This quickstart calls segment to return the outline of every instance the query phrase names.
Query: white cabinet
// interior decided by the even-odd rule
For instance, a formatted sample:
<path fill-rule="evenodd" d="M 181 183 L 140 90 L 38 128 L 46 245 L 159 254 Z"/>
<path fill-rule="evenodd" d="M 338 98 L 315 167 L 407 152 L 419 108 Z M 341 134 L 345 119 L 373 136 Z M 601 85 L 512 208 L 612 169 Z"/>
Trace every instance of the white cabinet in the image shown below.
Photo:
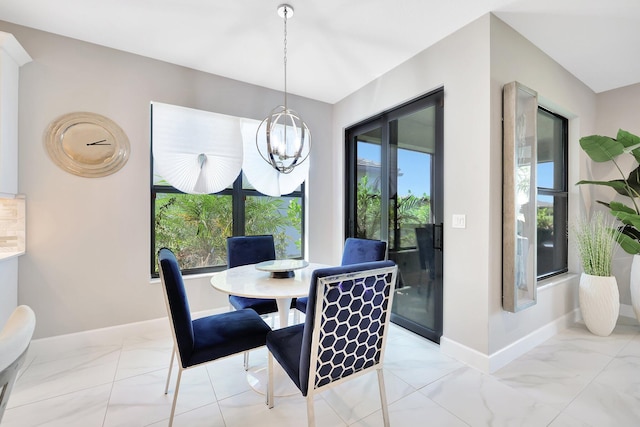
<path fill-rule="evenodd" d="M 19 68 L 26 63 L 31 61 L 31 58 L 11 33 L 0 32 L 0 193 L 11 194 L 16 194 L 18 190 L 18 108 Z"/>
<path fill-rule="evenodd" d="M 18 108 L 19 68 L 32 60 L 12 34 L 0 32 L 0 276 L 2 280 L 0 284 L 0 325 L 4 325 L 9 316 L 18 305 L 18 260 L 17 255 L 24 253 L 25 231 L 25 198 L 15 195 L 18 191 Z"/>

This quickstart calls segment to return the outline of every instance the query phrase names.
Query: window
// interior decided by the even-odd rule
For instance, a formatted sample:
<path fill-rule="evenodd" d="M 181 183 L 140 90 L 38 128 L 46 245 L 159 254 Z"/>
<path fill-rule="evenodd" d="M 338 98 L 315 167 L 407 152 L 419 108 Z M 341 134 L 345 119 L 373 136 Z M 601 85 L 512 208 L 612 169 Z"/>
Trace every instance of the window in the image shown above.
<path fill-rule="evenodd" d="M 226 237 L 236 235 L 249 235 L 270 234 L 274 236 L 277 258 L 302 258 L 304 243 L 304 183 L 300 185 L 291 193 L 285 196 L 273 197 L 262 194 L 254 188 L 242 172 L 234 182 L 225 189 L 215 194 L 186 194 L 175 188 L 160 175 L 151 156 L 151 277 L 158 277 L 157 260 L 157 251 L 162 247 L 168 247 L 175 253 L 184 275 L 221 270 L 226 266 Z M 153 121 L 153 107 L 151 115 Z"/>
<path fill-rule="evenodd" d="M 567 271 L 567 234 L 568 204 L 567 171 L 568 123 L 567 119 L 540 107 L 538 111 L 537 124 L 538 143 L 537 176 L 537 274 L 538 281 Z"/>

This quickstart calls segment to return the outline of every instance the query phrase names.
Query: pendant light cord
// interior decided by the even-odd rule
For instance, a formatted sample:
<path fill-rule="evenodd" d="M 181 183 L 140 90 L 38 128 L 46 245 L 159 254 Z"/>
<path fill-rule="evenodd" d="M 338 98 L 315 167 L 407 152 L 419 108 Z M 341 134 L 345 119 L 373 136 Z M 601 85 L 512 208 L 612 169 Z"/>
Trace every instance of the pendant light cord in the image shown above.
<path fill-rule="evenodd" d="M 288 103 L 287 71 L 288 37 L 287 26 L 289 18 L 294 16 L 294 8 L 287 4 L 280 4 L 277 10 L 278 14 L 284 21 L 283 65 L 284 71 L 284 105 L 280 104 L 270 112 L 268 116 L 261 122 L 256 131 L 256 145 L 259 155 L 276 170 L 284 175 L 290 173 L 308 158 L 311 146 L 311 136 L 307 125 L 295 111 L 289 110 Z"/>
<path fill-rule="evenodd" d="M 284 103 L 285 113 L 287 110 L 287 19 L 288 7 L 285 6 L 284 11 Z"/>

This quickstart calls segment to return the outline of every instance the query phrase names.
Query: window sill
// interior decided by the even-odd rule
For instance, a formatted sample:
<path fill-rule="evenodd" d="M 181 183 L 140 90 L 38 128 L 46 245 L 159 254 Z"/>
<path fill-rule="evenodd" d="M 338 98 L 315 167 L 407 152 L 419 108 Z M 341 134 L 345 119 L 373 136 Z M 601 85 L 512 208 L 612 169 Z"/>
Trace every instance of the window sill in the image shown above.
<path fill-rule="evenodd" d="M 191 280 L 202 278 L 209 278 L 215 274 L 217 272 L 209 272 L 207 273 L 193 274 L 187 275 L 183 275 L 183 282 L 187 282 Z M 150 278 L 150 279 L 149 283 L 153 285 L 156 284 L 160 284 L 162 280 L 158 277 L 156 278 Z"/>
<path fill-rule="evenodd" d="M 556 286 L 564 284 L 568 282 L 573 281 L 579 278 L 579 274 L 567 272 L 569 273 L 566 273 L 551 277 L 542 281 L 538 282 L 537 289 L 538 291 L 542 291 L 546 289 L 549 289 Z"/>

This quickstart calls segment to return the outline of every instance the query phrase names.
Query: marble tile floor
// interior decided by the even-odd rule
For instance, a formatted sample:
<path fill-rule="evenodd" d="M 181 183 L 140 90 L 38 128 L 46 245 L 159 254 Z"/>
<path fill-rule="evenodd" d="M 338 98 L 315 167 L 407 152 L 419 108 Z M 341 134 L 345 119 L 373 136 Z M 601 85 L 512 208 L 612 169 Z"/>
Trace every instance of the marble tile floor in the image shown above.
<path fill-rule="evenodd" d="M 487 426 L 620 427 L 640 425 L 640 327 L 635 320 L 621 321 L 610 337 L 597 337 L 589 333 L 583 324 L 577 323 L 491 375 L 482 373 L 440 353 L 438 346 L 393 324 L 388 341 L 384 371 L 391 424 L 397 426 Z M 10 399 L 2 423 L 3 427 L 49 426 L 167 426 L 174 381 L 167 396 L 163 393 L 172 343 L 166 318 L 127 326 L 34 341 Z M 280 427 L 306 425 L 306 404 L 301 394 L 276 398 L 274 409 L 267 409 L 263 396 L 249 387 L 241 356 L 235 356 L 184 372 L 177 408 L 175 426 Z M 319 427 L 346 426 L 370 427 L 383 425 L 375 373 L 333 387 L 315 398 L 316 420 Z M 266 365 L 266 349 L 260 349 L 251 353 L 251 366 Z"/>

